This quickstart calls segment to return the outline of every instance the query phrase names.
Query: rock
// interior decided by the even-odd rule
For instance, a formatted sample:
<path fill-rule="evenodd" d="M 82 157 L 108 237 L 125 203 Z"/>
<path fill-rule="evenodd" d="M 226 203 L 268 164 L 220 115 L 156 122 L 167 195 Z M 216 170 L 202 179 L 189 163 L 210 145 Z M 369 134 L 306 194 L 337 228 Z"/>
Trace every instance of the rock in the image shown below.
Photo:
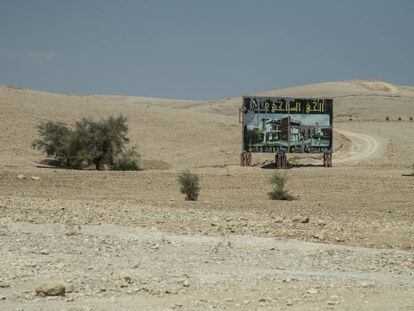
<path fill-rule="evenodd" d="M 65 295 L 66 291 L 66 287 L 64 283 L 56 282 L 52 281 L 50 282 L 45 282 L 38 285 L 35 289 L 35 291 L 36 295 L 41 296 L 61 296 Z"/>
<path fill-rule="evenodd" d="M 48 255 L 49 253 L 49 251 L 45 249 L 44 249 L 39 252 L 39 253 L 43 255 Z"/>
<path fill-rule="evenodd" d="M 72 293 L 74 291 L 73 286 L 72 284 L 68 283 L 64 283 L 65 289 L 65 293 Z"/>
<path fill-rule="evenodd" d="M 115 281 L 116 285 L 122 288 L 123 287 L 128 287 L 131 283 L 132 285 L 133 281 L 132 278 L 126 275 L 122 276 L 121 276 Z"/>
<path fill-rule="evenodd" d="M 10 287 L 10 284 L 0 281 L 0 288 L 6 288 Z"/>
<path fill-rule="evenodd" d="M 329 298 L 331 299 L 327 301 L 327 304 L 330 305 L 335 305 L 339 304 L 339 297 L 337 295 L 333 295 Z"/>
<path fill-rule="evenodd" d="M 6 296 L 0 296 L 0 302 L 2 300 L 6 300 Z"/>
<path fill-rule="evenodd" d="M 313 237 L 322 241 L 325 239 L 324 233 L 317 233 L 313 235 Z"/>
<path fill-rule="evenodd" d="M 189 287 L 190 286 L 190 282 L 187 280 L 185 280 L 182 285 L 184 286 L 182 287 Z"/>
<path fill-rule="evenodd" d="M 31 179 L 36 181 L 40 180 L 40 177 L 35 176 L 31 176 Z"/>
<path fill-rule="evenodd" d="M 318 219 L 317 222 L 318 225 L 322 227 L 326 226 L 326 222 L 320 219 Z"/>
<path fill-rule="evenodd" d="M 155 250 L 160 248 L 160 245 L 159 244 L 155 244 L 151 246 L 152 247 L 150 248 Z"/>
<path fill-rule="evenodd" d="M 26 177 L 26 176 L 21 174 L 16 176 L 18 177 L 17 178 L 22 180 L 27 178 Z"/>
<path fill-rule="evenodd" d="M 276 217 L 274 221 L 276 223 L 283 223 L 283 218 L 281 217 Z"/>
<path fill-rule="evenodd" d="M 318 290 L 314 288 L 310 288 L 307 292 L 310 294 L 317 294 L 318 292 Z"/>
<path fill-rule="evenodd" d="M 299 215 L 295 216 L 292 220 L 293 222 L 298 223 L 309 223 L 310 219 L 309 217 L 304 217 L 302 216 Z"/>

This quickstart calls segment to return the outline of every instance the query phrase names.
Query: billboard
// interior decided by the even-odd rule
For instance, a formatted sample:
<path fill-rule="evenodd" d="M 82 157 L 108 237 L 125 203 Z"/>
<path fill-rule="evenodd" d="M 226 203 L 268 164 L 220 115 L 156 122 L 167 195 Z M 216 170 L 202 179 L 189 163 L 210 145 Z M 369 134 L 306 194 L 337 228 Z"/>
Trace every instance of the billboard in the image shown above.
<path fill-rule="evenodd" d="M 332 122 L 333 120 L 333 99 L 310 99 L 279 97 L 244 96 L 242 109 L 243 119 L 243 152 L 293 153 L 327 153 L 332 152 L 333 140 Z"/>

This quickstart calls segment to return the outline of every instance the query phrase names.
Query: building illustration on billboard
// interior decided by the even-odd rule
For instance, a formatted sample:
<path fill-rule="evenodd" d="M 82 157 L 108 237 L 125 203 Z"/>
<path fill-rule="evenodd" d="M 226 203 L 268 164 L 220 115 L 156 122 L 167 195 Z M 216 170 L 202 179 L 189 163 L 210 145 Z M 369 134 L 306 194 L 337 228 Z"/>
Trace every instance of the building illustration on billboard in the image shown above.
<path fill-rule="evenodd" d="M 332 149 L 332 99 L 303 99 L 272 97 L 245 96 L 243 99 L 243 152 L 255 152 L 288 153 L 330 153 Z"/>

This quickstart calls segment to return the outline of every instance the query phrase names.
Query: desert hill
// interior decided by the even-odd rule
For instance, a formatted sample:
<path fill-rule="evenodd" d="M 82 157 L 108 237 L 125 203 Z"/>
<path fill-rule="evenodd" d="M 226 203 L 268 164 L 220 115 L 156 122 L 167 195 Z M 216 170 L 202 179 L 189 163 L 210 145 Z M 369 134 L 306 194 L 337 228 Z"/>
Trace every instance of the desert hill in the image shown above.
<path fill-rule="evenodd" d="M 199 101 L 150 98 L 130 96 L 59 94 L 0 85 L 0 101 L 1 113 L 0 117 L 1 165 L 14 168 L 39 166 L 43 156 L 31 149 L 31 143 L 38 133 L 36 127 L 41 121 L 50 120 L 65 122 L 70 124 L 83 117 L 99 118 L 120 114 L 126 115 L 129 120 L 131 142 L 137 145 L 148 168 L 191 167 L 234 165 L 238 163 L 237 157 L 241 150 L 241 134 L 238 119 L 238 109 L 241 104 L 241 97 L 224 100 Z M 368 80 L 354 80 L 350 81 L 322 83 L 264 92 L 259 95 L 303 97 L 334 97 L 334 112 L 336 116 L 384 120 L 386 115 L 396 120 L 400 115 L 404 119 L 414 115 L 414 89 L 385 82 Z"/>
<path fill-rule="evenodd" d="M 312 84 L 288 88 L 278 89 L 265 92 L 256 93 L 248 95 L 278 96 L 287 97 L 299 97 L 334 98 L 334 116 L 343 117 L 379 118 L 388 116 L 393 118 L 414 116 L 414 88 L 392 84 L 387 82 L 374 80 L 363 80 L 359 79 L 340 82 L 332 82 Z M 232 113 L 233 109 L 237 109 L 241 104 L 241 97 L 229 98 L 231 99 L 210 101 L 207 105 L 199 106 L 198 109 L 211 112 L 219 112 L 224 111 L 228 114 Z"/>

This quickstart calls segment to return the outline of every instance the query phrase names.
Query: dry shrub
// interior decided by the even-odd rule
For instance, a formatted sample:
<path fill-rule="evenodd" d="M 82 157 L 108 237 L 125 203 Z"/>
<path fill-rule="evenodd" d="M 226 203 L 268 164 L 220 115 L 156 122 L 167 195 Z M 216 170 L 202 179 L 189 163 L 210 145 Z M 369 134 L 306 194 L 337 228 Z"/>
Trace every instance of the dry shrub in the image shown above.
<path fill-rule="evenodd" d="M 271 177 L 270 182 L 272 186 L 272 189 L 268 194 L 271 200 L 293 200 L 296 198 L 288 192 L 285 188 L 286 188 L 287 178 L 285 174 L 284 175 L 278 174 L 280 173 L 276 173 Z"/>
<path fill-rule="evenodd" d="M 183 171 L 178 177 L 178 182 L 180 185 L 180 191 L 185 194 L 186 194 L 186 200 L 192 201 L 196 201 L 198 197 L 200 189 L 199 182 L 199 177 L 188 170 Z"/>

